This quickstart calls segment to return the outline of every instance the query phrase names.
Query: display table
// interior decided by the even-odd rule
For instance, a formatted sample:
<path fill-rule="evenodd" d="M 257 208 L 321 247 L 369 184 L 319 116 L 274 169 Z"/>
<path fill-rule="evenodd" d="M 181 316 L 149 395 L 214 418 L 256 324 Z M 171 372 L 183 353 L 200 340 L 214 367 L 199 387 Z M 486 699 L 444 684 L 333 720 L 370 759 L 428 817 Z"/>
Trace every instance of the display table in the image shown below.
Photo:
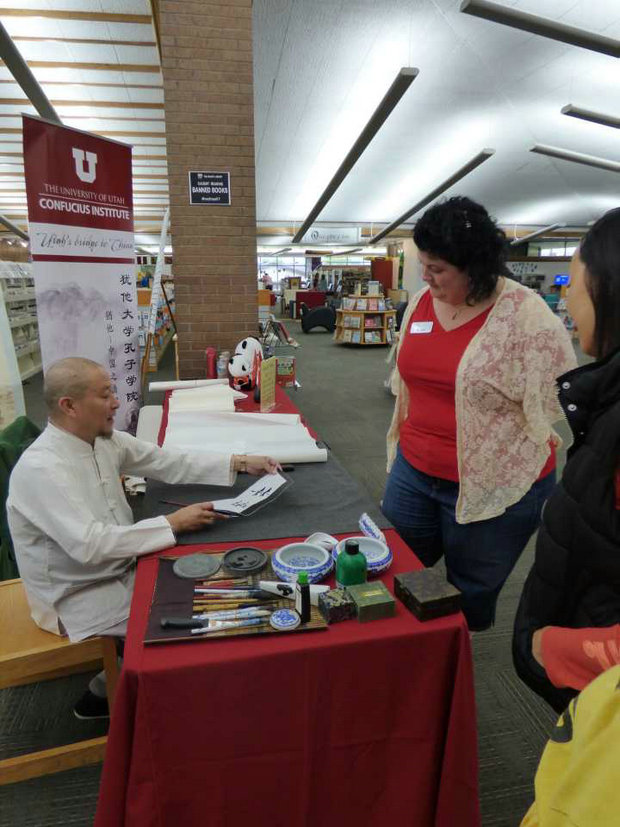
<path fill-rule="evenodd" d="M 328 827 L 355 824 L 366 827 L 400 824 L 416 827 L 475 827 L 479 825 L 475 707 L 469 635 L 461 614 L 421 624 L 397 601 L 397 617 L 361 624 L 355 620 L 333 625 L 327 631 L 144 646 L 142 642 L 157 572 L 158 560 L 154 556 L 140 559 L 121 676 L 109 734 L 95 827 L 137 827 L 177 825 L 251 827 Z M 393 574 L 420 566 L 392 529 L 387 534 L 396 560 L 383 579 L 392 591 Z M 274 541 L 255 542 L 258 547 L 274 548 Z M 198 548 L 184 547 L 183 554 Z"/>
<path fill-rule="evenodd" d="M 478 827 L 476 715 L 469 633 L 461 614 L 421 624 L 398 600 L 395 617 L 362 625 L 355 620 L 333 625 L 324 631 L 144 646 L 143 640 L 157 573 L 157 554 L 139 560 L 124 659 L 110 727 L 95 827 L 280 827 L 321 827 L 407 825 L 415 827 Z M 421 566 L 393 529 L 385 532 L 395 560 L 382 579 L 393 593 L 393 574 Z M 201 549 L 227 550 L 239 542 L 220 542 L 207 545 L 175 547 L 174 554 L 186 554 Z M 298 413 L 292 401 L 278 387 L 276 412 Z M 300 537 L 250 541 L 252 545 L 271 550 Z M 164 402 L 159 444 L 163 441 L 168 417 L 168 393 Z M 241 411 L 257 409 L 251 395 L 239 405 Z M 317 528 L 330 531 L 321 521 L 322 510 L 317 499 Z"/>

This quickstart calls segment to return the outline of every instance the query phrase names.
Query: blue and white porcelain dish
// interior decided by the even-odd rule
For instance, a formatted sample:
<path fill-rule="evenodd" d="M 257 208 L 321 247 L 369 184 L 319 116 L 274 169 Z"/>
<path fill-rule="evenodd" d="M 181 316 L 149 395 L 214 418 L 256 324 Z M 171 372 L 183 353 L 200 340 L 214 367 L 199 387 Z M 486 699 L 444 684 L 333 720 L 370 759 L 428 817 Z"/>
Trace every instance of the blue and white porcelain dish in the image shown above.
<path fill-rule="evenodd" d="M 348 539 L 356 540 L 359 544 L 361 553 L 366 557 L 368 575 L 372 576 L 380 574 L 387 570 L 393 561 L 393 556 L 388 546 L 384 543 L 376 539 L 364 536 L 357 536 L 344 539 L 339 542 L 332 553 L 335 561 L 339 553 L 344 550 L 345 544 Z"/>
<path fill-rule="evenodd" d="M 270 615 L 270 623 L 273 628 L 279 631 L 286 631 L 296 629 L 300 624 L 300 616 L 296 611 L 286 608 L 277 610 Z"/>
<path fill-rule="evenodd" d="M 303 542 L 298 542 L 286 545 L 276 551 L 272 556 L 272 567 L 276 575 L 282 580 L 289 582 L 296 582 L 300 571 L 307 571 L 309 583 L 318 583 L 332 571 L 334 563 L 332 558 L 328 551 L 318 546 Z"/>

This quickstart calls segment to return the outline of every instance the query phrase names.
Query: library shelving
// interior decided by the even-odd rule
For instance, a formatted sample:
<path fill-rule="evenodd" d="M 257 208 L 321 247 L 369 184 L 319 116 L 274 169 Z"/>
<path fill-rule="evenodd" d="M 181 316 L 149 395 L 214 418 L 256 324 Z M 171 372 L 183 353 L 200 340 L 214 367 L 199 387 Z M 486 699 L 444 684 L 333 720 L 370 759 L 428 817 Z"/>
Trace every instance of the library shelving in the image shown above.
<path fill-rule="evenodd" d="M 0 284 L 21 380 L 24 381 L 42 370 L 42 362 L 40 349 L 34 285 L 31 263 L 11 261 L 9 262 L 0 262 Z"/>
<path fill-rule="evenodd" d="M 334 334 L 334 341 L 340 344 L 373 345 L 387 345 L 393 343 L 396 323 L 396 313 L 381 296 L 351 296 L 343 300 L 343 306 L 337 310 L 336 328 Z"/>

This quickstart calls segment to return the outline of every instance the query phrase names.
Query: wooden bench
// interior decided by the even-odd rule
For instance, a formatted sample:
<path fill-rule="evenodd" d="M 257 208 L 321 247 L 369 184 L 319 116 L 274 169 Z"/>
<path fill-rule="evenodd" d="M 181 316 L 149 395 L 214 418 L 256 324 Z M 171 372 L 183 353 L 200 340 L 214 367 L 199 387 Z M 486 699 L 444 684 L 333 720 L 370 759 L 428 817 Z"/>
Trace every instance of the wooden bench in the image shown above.
<path fill-rule="evenodd" d="M 76 673 L 100 669 L 102 663 L 105 670 L 109 705 L 111 713 L 119 673 L 115 639 L 110 637 L 95 637 L 73 644 L 66 638 L 42 630 L 33 622 L 21 580 L 0 581 L 0 689 L 48 680 Z M 107 736 L 103 736 L 31 753 L 0 761 L 0 786 L 103 761 Z"/>

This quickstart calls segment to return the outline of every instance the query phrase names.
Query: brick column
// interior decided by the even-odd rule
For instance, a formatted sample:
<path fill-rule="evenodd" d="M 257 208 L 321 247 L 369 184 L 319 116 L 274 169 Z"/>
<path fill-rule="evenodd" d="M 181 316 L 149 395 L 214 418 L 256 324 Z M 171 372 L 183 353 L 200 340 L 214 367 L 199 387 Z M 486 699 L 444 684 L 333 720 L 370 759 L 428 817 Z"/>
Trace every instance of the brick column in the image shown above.
<path fill-rule="evenodd" d="M 164 88 L 174 274 L 181 374 L 182 378 L 204 377 L 204 349 L 208 346 L 232 350 L 239 339 L 257 332 L 257 285 L 252 42 L 252 0 L 159 0 L 159 20 Z M 230 171 L 231 206 L 189 206 L 188 171 Z"/>

